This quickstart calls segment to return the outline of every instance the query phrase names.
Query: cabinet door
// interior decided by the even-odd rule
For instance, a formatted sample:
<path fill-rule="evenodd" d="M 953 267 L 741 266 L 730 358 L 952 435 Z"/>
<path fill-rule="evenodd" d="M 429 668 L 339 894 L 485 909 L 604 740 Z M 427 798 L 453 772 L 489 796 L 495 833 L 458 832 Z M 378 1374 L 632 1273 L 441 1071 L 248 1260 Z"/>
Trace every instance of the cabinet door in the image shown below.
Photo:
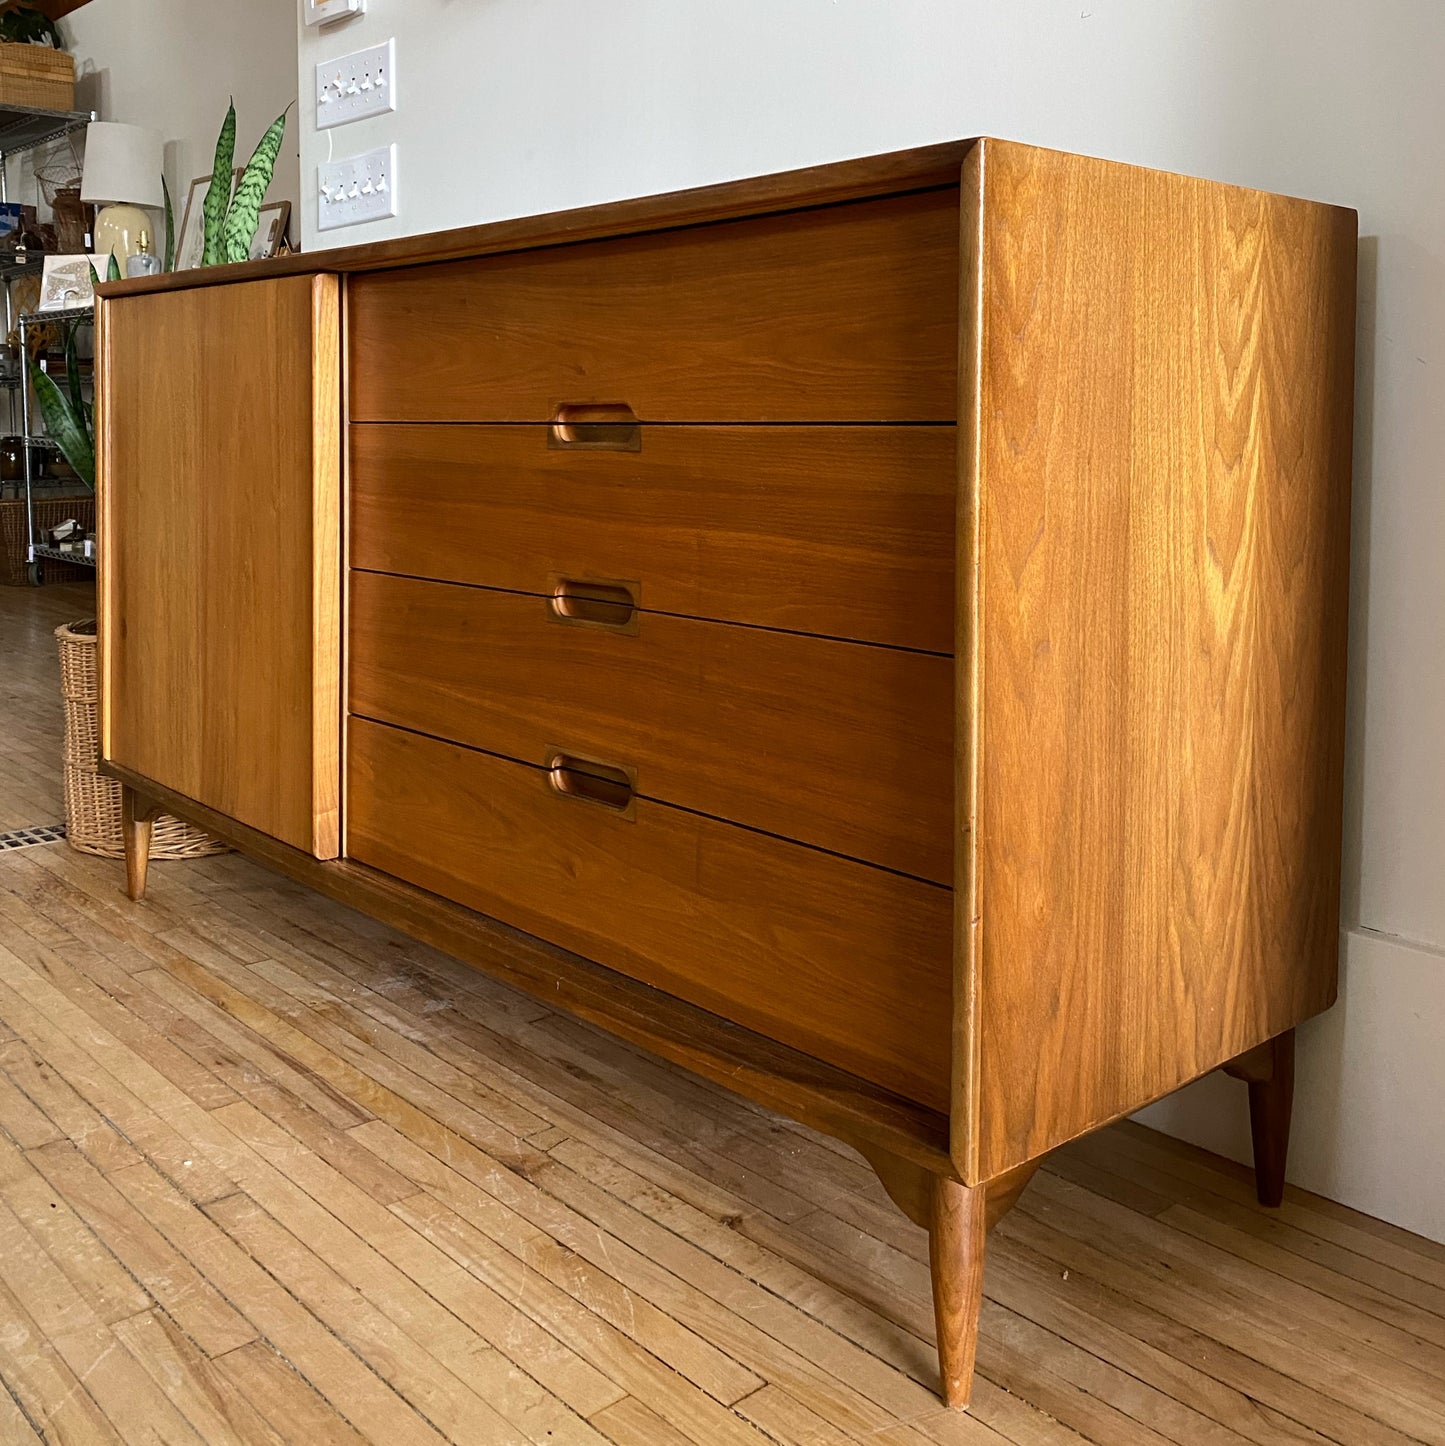
<path fill-rule="evenodd" d="M 104 758 L 320 858 L 337 856 L 339 835 L 339 465 L 340 405 L 337 277 L 300 276 L 119 297 L 103 302 L 100 335 L 99 477 L 101 513 L 102 750 Z"/>

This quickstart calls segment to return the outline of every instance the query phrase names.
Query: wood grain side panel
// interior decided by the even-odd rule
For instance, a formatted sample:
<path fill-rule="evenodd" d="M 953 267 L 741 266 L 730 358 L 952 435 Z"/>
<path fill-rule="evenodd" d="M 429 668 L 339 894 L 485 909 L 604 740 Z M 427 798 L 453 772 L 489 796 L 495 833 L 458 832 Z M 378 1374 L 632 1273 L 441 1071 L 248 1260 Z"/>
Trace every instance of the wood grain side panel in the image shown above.
<path fill-rule="evenodd" d="M 952 660 L 944 657 L 645 612 L 625 631 L 555 621 L 549 598 L 353 571 L 350 603 L 350 711 L 544 767 L 552 747 L 632 770 L 639 794 L 952 886 Z"/>
<path fill-rule="evenodd" d="M 348 839 L 354 859 L 524 930 L 937 1110 L 947 1107 L 951 892 L 642 799 L 628 816 L 552 792 L 542 770 L 353 717 L 348 724 Z"/>
<path fill-rule="evenodd" d="M 636 580 L 652 610 L 947 653 L 953 652 L 955 427 L 644 427 L 640 452 L 570 452 L 549 447 L 543 426 L 358 424 L 350 427 L 351 560 L 358 567 L 531 592 L 545 591 L 556 577 Z"/>
<path fill-rule="evenodd" d="M 108 757 L 299 848 L 335 854 L 339 719 L 334 661 L 339 655 L 339 408 L 335 280 L 305 276 L 231 287 L 108 300 L 102 406 L 105 429 Z"/>
<path fill-rule="evenodd" d="M 1352 212 L 992 141 L 983 154 L 979 758 L 979 1128 L 965 1178 L 986 1179 L 1162 1094 L 1327 1007 L 1335 995 L 1340 859 L 1356 223 Z"/>
<path fill-rule="evenodd" d="M 626 404 L 643 422 L 952 422 L 956 406 L 957 190 L 949 189 L 746 220 L 354 277 L 349 286 L 351 417 L 357 421 L 549 421 L 560 404 Z"/>

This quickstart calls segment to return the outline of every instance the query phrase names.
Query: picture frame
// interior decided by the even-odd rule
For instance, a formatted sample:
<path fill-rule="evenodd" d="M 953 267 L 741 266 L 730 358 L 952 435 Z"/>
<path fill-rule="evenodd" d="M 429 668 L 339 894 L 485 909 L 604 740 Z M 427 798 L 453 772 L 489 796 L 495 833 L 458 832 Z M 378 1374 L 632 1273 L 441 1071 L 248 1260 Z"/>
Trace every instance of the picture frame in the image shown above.
<path fill-rule="evenodd" d="M 259 213 L 258 228 L 252 241 L 249 256 L 250 260 L 266 259 L 276 255 L 282 244 L 287 238 L 290 214 L 290 200 L 280 200 L 263 204 Z"/>
<path fill-rule="evenodd" d="M 200 267 L 204 249 L 204 200 L 212 180 L 212 174 L 192 179 L 176 238 L 174 269 L 178 271 Z M 232 191 L 239 182 L 244 167 L 237 167 L 233 174 Z"/>
<path fill-rule="evenodd" d="M 36 309 L 39 313 L 57 312 L 91 305 L 93 300 L 91 266 L 102 279 L 107 275 L 109 255 L 89 255 L 81 254 L 48 254 L 44 256 L 39 299 Z"/>

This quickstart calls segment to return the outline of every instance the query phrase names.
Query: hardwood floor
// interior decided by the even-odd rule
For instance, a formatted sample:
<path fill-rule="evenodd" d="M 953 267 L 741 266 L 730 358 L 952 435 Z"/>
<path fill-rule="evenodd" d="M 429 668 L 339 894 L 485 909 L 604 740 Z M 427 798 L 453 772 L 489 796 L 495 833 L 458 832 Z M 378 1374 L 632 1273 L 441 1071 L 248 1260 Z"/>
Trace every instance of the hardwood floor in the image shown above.
<path fill-rule="evenodd" d="M 57 648 L 53 633 L 58 625 L 96 616 L 94 583 L 67 583 L 35 589 L 0 586 L 0 832 L 61 820 L 63 808 L 58 750 L 62 724 Z"/>
<path fill-rule="evenodd" d="M 1445 1442 L 1445 1248 L 1291 1188 L 1279 1213 L 1258 1208 L 1247 1171 L 1129 1124 L 1053 1156 L 991 1240 L 973 1412 L 954 1416 L 936 1402 L 926 1238 L 889 1204 L 866 1165 L 844 1148 L 645 1057 L 237 857 L 153 865 L 147 902 L 128 903 L 120 868 L 55 844 L 0 856 L 0 1442 L 457 1443 L 515 1446 L 838 1446 L 1015 1442 L 1017 1446 Z M 0 773 L 0 811 L 29 814 L 58 796 L 37 774 L 55 754 L 50 625 L 81 612 L 55 591 L 0 590 L 6 736 L 32 754 L 33 768 Z"/>

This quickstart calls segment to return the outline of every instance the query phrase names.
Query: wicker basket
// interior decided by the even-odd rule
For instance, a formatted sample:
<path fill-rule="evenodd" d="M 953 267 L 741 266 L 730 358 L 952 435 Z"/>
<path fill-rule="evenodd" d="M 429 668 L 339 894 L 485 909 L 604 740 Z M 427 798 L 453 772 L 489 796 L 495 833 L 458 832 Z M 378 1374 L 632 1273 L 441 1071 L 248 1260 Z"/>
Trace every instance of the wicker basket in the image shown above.
<path fill-rule="evenodd" d="M 0 585 L 27 586 L 27 539 L 24 496 L 0 499 Z M 72 494 L 58 496 L 53 493 L 38 493 L 34 504 L 37 529 L 44 531 L 74 517 L 87 531 L 93 531 L 95 524 L 95 502 L 93 493 L 85 489 Z M 43 564 L 47 582 L 94 579 L 95 568 L 47 559 Z"/>
<path fill-rule="evenodd" d="M 75 102 L 75 63 L 73 55 L 43 45 L 7 42 L 0 44 L 0 105 L 61 111 L 73 111 Z"/>
<path fill-rule="evenodd" d="M 55 632 L 59 647 L 65 718 L 63 762 L 64 794 L 68 843 L 78 851 L 108 858 L 124 856 L 120 782 L 98 774 L 99 747 L 97 642 L 95 621 L 89 620 L 58 627 Z M 228 851 L 228 847 L 192 825 L 163 814 L 154 822 L 150 855 L 152 859 L 200 858 Z"/>

